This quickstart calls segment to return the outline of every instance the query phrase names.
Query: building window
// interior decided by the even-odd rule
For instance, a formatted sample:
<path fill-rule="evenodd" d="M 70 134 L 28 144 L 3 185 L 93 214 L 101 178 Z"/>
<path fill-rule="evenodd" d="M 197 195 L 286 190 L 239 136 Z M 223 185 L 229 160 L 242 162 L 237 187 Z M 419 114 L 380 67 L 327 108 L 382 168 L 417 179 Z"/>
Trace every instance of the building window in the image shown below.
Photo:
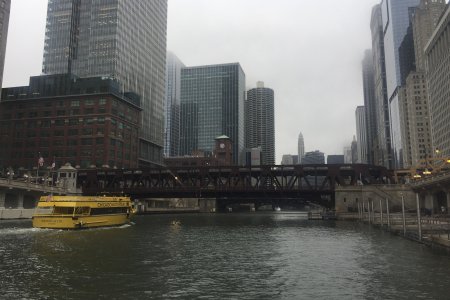
<path fill-rule="evenodd" d="M 70 136 L 74 136 L 78 135 L 78 129 L 69 129 L 68 131 L 68 135 Z"/>
<path fill-rule="evenodd" d="M 91 138 L 84 138 L 81 140 L 81 144 L 84 145 L 92 145 L 93 143 L 93 139 Z"/>

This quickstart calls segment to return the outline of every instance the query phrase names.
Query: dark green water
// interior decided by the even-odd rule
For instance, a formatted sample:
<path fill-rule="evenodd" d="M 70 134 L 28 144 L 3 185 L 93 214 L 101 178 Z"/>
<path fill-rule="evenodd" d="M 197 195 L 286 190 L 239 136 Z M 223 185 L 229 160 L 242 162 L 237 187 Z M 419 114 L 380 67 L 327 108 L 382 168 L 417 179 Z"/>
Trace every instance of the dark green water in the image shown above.
<path fill-rule="evenodd" d="M 0 299 L 450 299 L 450 257 L 431 250 L 423 246 L 357 223 L 308 221 L 297 214 L 271 213 L 264 214 L 170 215 L 140 216 L 134 219 L 135 225 L 114 228 L 77 231 L 32 230 L 30 221 L 0 221 Z"/>

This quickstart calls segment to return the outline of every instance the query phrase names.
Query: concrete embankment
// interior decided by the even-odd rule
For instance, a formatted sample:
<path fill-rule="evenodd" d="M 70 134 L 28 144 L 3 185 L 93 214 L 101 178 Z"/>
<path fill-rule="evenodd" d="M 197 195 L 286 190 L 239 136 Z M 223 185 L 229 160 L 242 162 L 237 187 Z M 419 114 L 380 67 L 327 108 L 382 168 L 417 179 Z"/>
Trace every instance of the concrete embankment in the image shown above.
<path fill-rule="evenodd" d="M 367 212 L 363 214 L 357 213 L 342 213 L 338 214 L 338 219 L 341 220 L 362 222 L 389 232 L 423 244 L 435 249 L 444 251 L 450 254 L 450 215 L 445 214 L 424 216 L 418 216 L 417 213 L 392 213 L 387 216 L 386 214 L 374 213 L 369 214 Z"/>
<path fill-rule="evenodd" d="M 22 219 L 31 219 L 34 212 L 34 208 L 32 209 L 12 209 L 6 208 L 4 209 L 0 209 L 0 220 Z"/>

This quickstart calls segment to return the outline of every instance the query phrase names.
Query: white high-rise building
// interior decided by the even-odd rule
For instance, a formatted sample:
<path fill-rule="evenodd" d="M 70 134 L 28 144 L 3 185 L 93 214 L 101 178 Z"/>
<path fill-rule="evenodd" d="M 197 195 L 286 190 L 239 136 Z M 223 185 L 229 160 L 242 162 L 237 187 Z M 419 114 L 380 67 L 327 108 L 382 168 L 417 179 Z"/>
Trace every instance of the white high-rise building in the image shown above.
<path fill-rule="evenodd" d="M 274 91 L 271 89 L 264 86 L 264 82 L 257 82 L 257 87 L 247 91 L 247 98 L 245 101 L 245 147 L 249 149 L 261 147 L 261 155 L 262 164 L 271 165 L 275 164 L 275 130 L 274 107 Z"/>
<path fill-rule="evenodd" d="M 301 164 L 302 164 L 303 159 L 305 155 L 305 152 L 304 139 L 302 134 L 301 131 L 298 137 L 298 163 Z"/>

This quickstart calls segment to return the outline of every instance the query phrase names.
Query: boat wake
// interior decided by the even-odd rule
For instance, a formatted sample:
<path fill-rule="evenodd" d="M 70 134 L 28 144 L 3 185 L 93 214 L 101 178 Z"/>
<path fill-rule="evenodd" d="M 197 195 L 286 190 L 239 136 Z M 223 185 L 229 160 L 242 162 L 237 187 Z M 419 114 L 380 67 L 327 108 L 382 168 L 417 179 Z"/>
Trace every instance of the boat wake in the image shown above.
<path fill-rule="evenodd" d="M 6 228 L 0 229 L 0 236 L 5 235 L 25 235 L 31 233 L 42 232 L 51 231 L 48 229 L 30 228 L 17 228 L 14 227 L 10 228 Z"/>

